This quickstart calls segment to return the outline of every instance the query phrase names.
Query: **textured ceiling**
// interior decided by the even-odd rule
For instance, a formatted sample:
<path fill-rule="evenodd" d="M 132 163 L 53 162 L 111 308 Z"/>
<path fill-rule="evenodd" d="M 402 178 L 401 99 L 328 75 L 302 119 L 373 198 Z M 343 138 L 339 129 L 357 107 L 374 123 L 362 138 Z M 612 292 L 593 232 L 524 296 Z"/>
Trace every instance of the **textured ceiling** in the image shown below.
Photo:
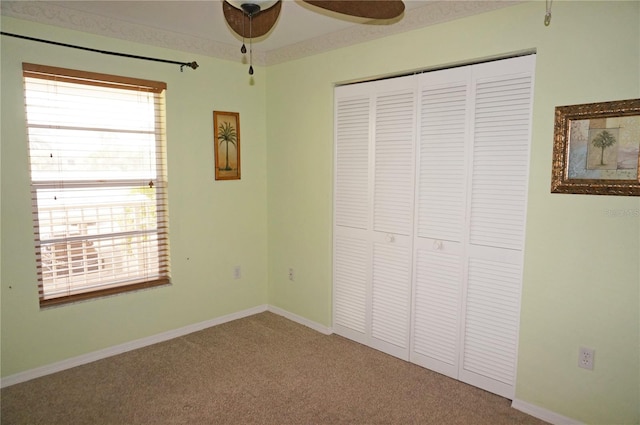
<path fill-rule="evenodd" d="M 195 1 L 95 1 L 1 1 L 0 6 L 3 15 L 136 42 L 233 60 L 240 58 L 239 50 L 243 40 L 229 29 L 223 17 L 221 0 Z M 520 1 L 455 1 L 405 0 L 406 10 L 402 16 L 391 21 L 371 21 L 343 16 L 311 6 L 299 0 L 283 0 L 281 14 L 273 30 L 253 43 L 254 63 L 269 65 L 389 35 L 468 16 L 512 5 Z"/>

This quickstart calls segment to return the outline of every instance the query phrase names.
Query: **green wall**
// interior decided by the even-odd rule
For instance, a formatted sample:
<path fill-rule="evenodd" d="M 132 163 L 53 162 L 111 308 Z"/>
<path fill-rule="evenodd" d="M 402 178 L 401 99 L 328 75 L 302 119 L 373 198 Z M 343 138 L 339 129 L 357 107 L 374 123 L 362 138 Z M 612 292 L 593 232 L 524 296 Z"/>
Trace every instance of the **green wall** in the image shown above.
<path fill-rule="evenodd" d="M 638 423 L 640 419 L 640 197 L 624 197 L 550 194 L 554 110 L 555 106 L 640 97 L 640 2 L 553 2 L 552 25 L 544 27 L 545 3 L 538 1 L 519 5 L 269 67 L 267 90 L 268 151 L 269 303 L 326 325 L 331 325 L 333 121 L 333 87 L 336 83 L 447 65 L 535 49 L 537 53 L 526 250 L 516 399 L 586 423 Z M 581 345 L 596 349 L 594 372 L 577 368 L 578 350 Z M 289 282 L 286 273 L 289 266 L 296 270 L 296 282 Z"/>
<path fill-rule="evenodd" d="M 261 66 L 256 69 L 254 84 L 250 86 L 246 66 L 242 64 L 95 36 L 3 17 L 3 31 L 107 50 L 188 62 L 195 60 L 201 65 L 196 71 L 186 67 L 181 73 L 179 66 L 109 56 L 2 36 L 1 125 L 1 231 L 2 239 L 1 298 L 2 340 L 1 355 L 2 377 L 130 341 L 266 304 L 267 300 L 266 152 L 265 73 Z M 43 310 L 39 310 L 31 217 L 28 165 L 21 69 L 21 62 L 28 62 L 163 81 L 167 83 L 167 137 L 170 215 L 170 242 L 173 285 Z M 213 161 L 213 110 L 240 112 L 242 158 L 242 179 L 238 181 L 215 181 Z M 241 265 L 241 279 L 233 280 L 233 267 Z"/>
<path fill-rule="evenodd" d="M 325 326 L 331 326 L 333 131 L 333 87 L 335 83 L 471 61 L 534 49 L 537 53 L 526 252 L 516 399 L 586 423 L 640 423 L 640 198 L 550 194 L 554 106 L 640 97 L 640 2 L 554 1 L 551 27 L 543 26 L 544 2 L 535 1 L 265 68 L 257 67 L 253 86 L 249 84 L 246 65 L 100 37 L 2 17 L 2 30 L 97 48 L 185 61 L 197 60 L 201 68 L 180 72 L 178 67 L 106 56 L 1 37 L 1 265 L 1 364 L 3 377 L 76 356 L 268 303 Z M 43 310 L 38 307 L 32 235 L 20 65 L 23 61 L 166 81 L 173 286 Z M 212 110 L 240 111 L 242 136 L 242 181 L 214 181 Z M 596 349 L 594 372 L 577 368 L 577 355 L 580 344 Z M 242 266 L 242 280 L 232 280 L 233 266 Z M 295 282 L 288 281 L 288 268 L 294 268 Z"/>

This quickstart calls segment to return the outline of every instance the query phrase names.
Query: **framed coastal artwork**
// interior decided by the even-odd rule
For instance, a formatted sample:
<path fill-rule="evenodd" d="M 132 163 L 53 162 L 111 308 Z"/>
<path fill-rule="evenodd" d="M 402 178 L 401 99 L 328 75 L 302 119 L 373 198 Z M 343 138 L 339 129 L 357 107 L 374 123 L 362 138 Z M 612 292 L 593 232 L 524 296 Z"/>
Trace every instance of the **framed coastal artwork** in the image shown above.
<path fill-rule="evenodd" d="M 240 130 L 239 113 L 233 112 L 213 111 L 214 131 L 215 175 L 215 180 L 239 180 L 241 176 L 240 134 Z"/>
<path fill-rule="evenodd" d="M 640 196 L 640 99 L 626 100 L 556 107 L 555 112 L 553 159 L 551 193 L 563 193 L 632 196 Z"/>

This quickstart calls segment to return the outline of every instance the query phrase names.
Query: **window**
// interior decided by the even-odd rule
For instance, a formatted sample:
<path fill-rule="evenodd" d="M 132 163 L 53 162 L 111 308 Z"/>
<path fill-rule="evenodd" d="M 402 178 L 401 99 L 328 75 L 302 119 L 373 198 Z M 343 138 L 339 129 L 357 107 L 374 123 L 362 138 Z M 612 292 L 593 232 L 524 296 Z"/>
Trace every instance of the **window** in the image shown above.
<path fill-rule="evenodd" d="M 165 83 L 30 64 L 24 63 L 23 69 L 31 177 L 31 190 L 40 305 L 47 306 L 170 283 L 168 237 L 168 213 L 165 147 L 164 101 Z"/>

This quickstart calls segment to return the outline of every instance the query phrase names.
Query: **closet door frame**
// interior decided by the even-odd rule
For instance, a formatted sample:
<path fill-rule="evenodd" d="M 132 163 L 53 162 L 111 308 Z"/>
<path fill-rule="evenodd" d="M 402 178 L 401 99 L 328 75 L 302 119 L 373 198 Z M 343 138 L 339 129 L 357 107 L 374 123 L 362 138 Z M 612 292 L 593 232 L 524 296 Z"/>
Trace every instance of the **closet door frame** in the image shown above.
<path fill-rule="evenodd" d="M 415 75 L 335 88 L 334 143 L 333 328 L 337 334 L 508 398 L 513 398 L 515 389 L 529 173 L 535 54 L 520 57 L 432 72 L 426 77 Z M 421 222 L 421 206 L 436 202 L 438 184 L 448 188 L 446 176 L 440 183 L 435 175 L 432 197 L 421 198 L 421 166 L 424 161 L 421 142 L 421 118 L 423 111 L 421 78 L 431 79 L 434 86 L 447 86 L 447 77 L 438 83 L 437 75 L 459 75 L 459 80 L 464 82 L 466 95 L 463 158 L 455 164 L 464 168 L 452 190 L 461 191 L 461 204 L 445 214 L 454 215 L 461 227 L 459 236 L 438 232 L 438 227 L 450 227 L 446 220 L 429 230 Z M 484 106 L 478 106 L 476 98 L 478 87 L 492 79 L 529 78 L 527 124 L 518 131 L 526 133 L 526 147 L 504 162 L 496 161 L 498 171 L 509 169 L 511 158 L 519 165 L 514 178 L 525 179 L 513 192 L 523 200 L 514 225 L 520 226 L 511 241 L 491 243 L 491 221 L 498 222 L 496 234 L 500 233 L 500 221 L 509 222 L 514 217 L 477 213 L 483 208 L 491 209 L 494 198 L 499 208 L 509 209 L 510 198 L 502 199 L 501 186 L 486 200 L 481 195 L 486 187 L 496 183 L 484 177 L 492 172 L 492 157 L 483 156 L 488 145 L 476 143 L 484 130 L 476 124 Z M 388 165 L 377 163 L 384 151 L 377 151 L 385 140 L 377 138 L 378 103 L 383 96 L 404 91 L 413 92 L 413 162 L 401 159 L 411 170 L 411 178 L 404 183 L 413 191 L 409 209 L 410 221 L 407 232 L 377 221 L 377 201 L 387 195 L 386 206 L 394 204 L 394 190 L 377 190 L 376 183 L 393 187 L 393 173 L 386 177 L 376 171 L 394 169 Z M 348 99 L 367 107 L 367 123 L 359 127 L 362 132 L 366 128 L 366 143 L 360 139 L 360 150 L 346 153 L 357 159 L 359 171 L 350 170 L 340 152 L 344 146 L 339 144 L 351 137 L 348 126 L 343 128 L 339 109 Z M 449 323 L 440 323 L 423 315 L 423 306 L 437 310 L 443 282 L 458 280 L 443 297 L 448 305 Z M 345 224 L 340 217 L 342 205 L 352 205 L 359 218 Z M 509 117 L 502 116 L 497 108 L 495 129 L 510 127 Z M 358 185 L 350 187 L 341 178 L 357 171 Z M 444 327 L 440 334 L 417 328 L 423 323 Z M 425 343 L 439 338 L 445 342 L 431 353 Z M 433 267 L 448 268 L 450 276 L 429 275 Z M 501 341 L 500 321 L 505 319 L 511 328 Z M 503 361 L 493 345 L 504 346 L 509 352 Z M 379 217 L 393 217 L 404 214 L 399 209 L 396 215 L 391 208 Z M 502 309 L 502 298 L 507 298 L 507 311 Z M 389 306 L 398 310 L 385 312 L 387 300 Z M 492 317 L 497 317 L 498 325 L 493 328 Z M 503 287 L 511 292 L 502 297 Z M 511 190 L 505 180 L 504 192 Z M 446 354 L 439 358 L 438 350 Z M 405 259 L 401 252 L 409 252 Z"/>

